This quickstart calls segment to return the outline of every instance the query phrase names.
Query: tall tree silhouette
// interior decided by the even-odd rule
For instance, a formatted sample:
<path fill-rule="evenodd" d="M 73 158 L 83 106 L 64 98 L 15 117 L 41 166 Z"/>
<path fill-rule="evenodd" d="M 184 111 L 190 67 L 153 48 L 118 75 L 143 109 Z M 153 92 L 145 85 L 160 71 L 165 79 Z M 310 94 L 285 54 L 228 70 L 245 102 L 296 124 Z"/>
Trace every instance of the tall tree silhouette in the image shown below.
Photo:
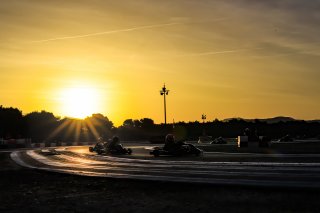
<path fill-rule="evenodd" d="M 40 112 L 32 112 L 24 116 L 24 119 L 27 126 L 26 136 L 31 138 L 33 142 L 42 142 L 48 138 L 54 131 L 58 126 L 59 124 L 58 122 L 59 118 L 54 116 L 51 112 L 42 111 Z"/>
<path fill-rule="evenodd" d="M 109 138 L 110 137 L 114 134 L 114 127 L 113 122 L 108 119 L 109 118 L 105 116 L 102 114 L 99 113 L 95 114 L 91 115 L 93 116 L 88 117 L 84 120 L 88 130 L 93 138 L 92 139 L 99 137 Z"/>
<path fill-rule="evenodd" d="M 11 108 L 6 108 L 1 105 L 0 108 L 0 137 L 3 138 L 17 138 L 22 136 L 23 132 L 23 126 L 22 113 L 19 109 L 10 107 Z"/>

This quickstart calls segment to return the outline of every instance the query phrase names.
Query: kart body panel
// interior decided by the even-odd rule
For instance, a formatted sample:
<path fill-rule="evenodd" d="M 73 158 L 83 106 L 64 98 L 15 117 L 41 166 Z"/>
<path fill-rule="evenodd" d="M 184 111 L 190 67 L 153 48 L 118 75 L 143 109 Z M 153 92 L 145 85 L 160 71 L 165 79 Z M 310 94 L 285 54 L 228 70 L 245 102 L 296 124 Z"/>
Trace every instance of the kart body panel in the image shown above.
<path fill-rule="evenodd" d="M 100 144 L 102 143 L 98 143 L 93 147 L 89 147 L 89 151 L 92 152 L 96 152 L 98 154 L 116 154 L 114 155 L 121 154 L 130 154 L 132 153 L 132 149 L 128 148 L 124 148 L 121 143 L 115 147 L 111 148 L 108 147 L 106 143 Z"/>
<path fill-rule="evenodd" d="M 191 144 L 184 144 L 179 147 L 172 150 L 167 150 L 162 147 L 155 147 L 150 151 L 150 155 L 154 155 L 156 157 L 163 155 L 170 156 L 180 156 L 191 155 L 200 156 L 203 152 L 203 151 Z"/>

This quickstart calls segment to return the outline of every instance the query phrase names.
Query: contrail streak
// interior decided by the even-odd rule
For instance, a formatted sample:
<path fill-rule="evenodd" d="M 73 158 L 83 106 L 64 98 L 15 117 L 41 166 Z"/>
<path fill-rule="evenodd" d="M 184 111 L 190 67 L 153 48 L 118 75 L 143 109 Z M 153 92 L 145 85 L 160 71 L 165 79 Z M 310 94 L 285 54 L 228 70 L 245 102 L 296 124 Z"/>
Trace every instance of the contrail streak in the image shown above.
<path fill-rule="evenodd" d="M 123 29 L 107 31 L 94 33 L 80 35 L 70 36 L 60 37 L 48 39 L 32 41 L 31 43 L 40 43 L 53 41 L 62 40 L 73 39 L 78 38 L 82 38 L 96 36 L 111 34 L 119 33 L 123 32 L 127 32 L 145 29 L 157 28 L 162 27 L 176 25 L 180 24 L 182 23 L 175 22 L 174 23 L 170 23 L 160 24 L 150 25 L 135 27 Z"/>
<path fill-rule="evenodd" d="M 217 51 L 211 51 L 207 52 L 195 53 L 180 55 L 181 57 L 192 56 L 201 56 L 214 55 L 223 54 L 234 53 L 247 51 L 256 50 L 263 49 L 261 48 L 255 48 L 251 49 L 235 49 L 231 50 Z"/>

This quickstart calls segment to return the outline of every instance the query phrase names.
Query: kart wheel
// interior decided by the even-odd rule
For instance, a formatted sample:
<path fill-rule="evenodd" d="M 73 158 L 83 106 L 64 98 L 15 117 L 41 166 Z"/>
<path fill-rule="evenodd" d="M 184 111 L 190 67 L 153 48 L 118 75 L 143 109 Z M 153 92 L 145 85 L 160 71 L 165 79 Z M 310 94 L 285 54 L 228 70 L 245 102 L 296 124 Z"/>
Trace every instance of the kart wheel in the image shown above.
<path fill-rule="evenodd" d="M 202 156 L 203 156 L 203 151 L 198 151 L 196 154 L 197 157 Z"/>
<path fill-rule="evenodd" d="M 129 155 L 132 154 L 132 149 L 130 148 L 128 148 L 127 152 Z"/>
<path fill-rule="evenodd" d="M 93 149 L 93 147 L 89 147 L 89 151 L 91 152 L 95 151 Z"/>
<path fill-rule="evenodd" d="M 97 154 L 100 155 L 102 154 L 102 151 L 101 150 L 97 150 Z"/>
<path fill-rule="evenodd" d="M 153 153 L 154 157 L 159 157 L 160 153 L 159 150 L 154 150 Z"/>

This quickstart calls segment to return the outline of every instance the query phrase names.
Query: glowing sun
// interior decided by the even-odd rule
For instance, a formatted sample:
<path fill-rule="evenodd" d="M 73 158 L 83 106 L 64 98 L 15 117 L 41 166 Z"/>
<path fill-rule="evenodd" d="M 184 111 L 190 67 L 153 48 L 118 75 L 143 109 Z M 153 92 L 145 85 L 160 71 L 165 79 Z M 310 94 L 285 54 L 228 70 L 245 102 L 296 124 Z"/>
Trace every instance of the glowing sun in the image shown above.
<path fill-rule="evenodd" d="M 93 114 L 99 112 L 99 95 L 98 91 L 94 88 L 86 87 L 74 87 L 70 88 L 64 89 L 61 95 L 62 109 L 62 110 L 66 116 L 77 118 L 84 118 Z"/>

